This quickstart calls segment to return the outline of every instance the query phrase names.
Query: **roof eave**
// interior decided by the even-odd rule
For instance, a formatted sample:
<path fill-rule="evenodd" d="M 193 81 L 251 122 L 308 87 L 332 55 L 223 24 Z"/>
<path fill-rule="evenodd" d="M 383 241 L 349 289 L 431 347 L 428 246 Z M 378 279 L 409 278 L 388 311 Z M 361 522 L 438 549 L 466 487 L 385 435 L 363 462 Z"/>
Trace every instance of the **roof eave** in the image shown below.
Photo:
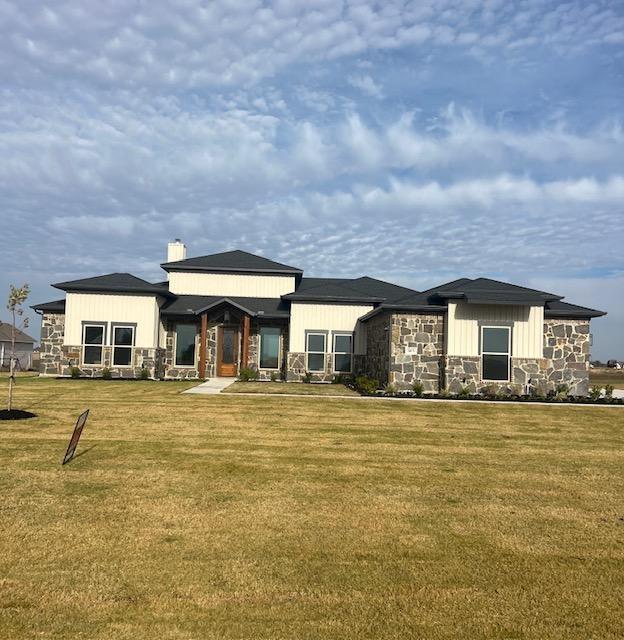
<path fill-rule="evenodd" d="M 338 302 L 352 304 L 377 304 L 383 302 L 386 298 L 372 297 L 358 297 L 336 296 L 307 295 L 303 294 L 288 294 L 281 296 L 283 300 L 287 300 L 293 302 Z"/>
<path fill-rule="evenodd" d="M 226 273 L 238 273 L 257 274 L 255 273 L 278 275 L 291 275 L 295 276 L 304 274 L 302 270 L 294 269 L 248 268 L 220 267 L 207 267 L 184 265 L 174 262 L 170 263 L 161 263 L 160 267 L 167 272 L 182 272 L 187 271 L 211 273 L 211 272 Z"/>

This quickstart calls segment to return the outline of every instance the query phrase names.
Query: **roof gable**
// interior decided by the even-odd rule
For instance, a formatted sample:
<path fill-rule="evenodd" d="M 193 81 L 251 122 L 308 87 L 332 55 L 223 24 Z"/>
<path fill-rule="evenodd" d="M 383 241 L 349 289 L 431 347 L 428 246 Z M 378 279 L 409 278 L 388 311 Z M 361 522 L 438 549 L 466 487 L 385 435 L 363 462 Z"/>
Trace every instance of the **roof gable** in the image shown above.
<path fill-rule="evenodd" d="M 161 267 L 166 271 L 190 271 L 259 273 L 293 275 L 299 275 L 304 272 L 298 268 L 283 264 L 258 255 L 239 250 L 231 251 L 184 259 L 179 261 L 162 263 Z"/>

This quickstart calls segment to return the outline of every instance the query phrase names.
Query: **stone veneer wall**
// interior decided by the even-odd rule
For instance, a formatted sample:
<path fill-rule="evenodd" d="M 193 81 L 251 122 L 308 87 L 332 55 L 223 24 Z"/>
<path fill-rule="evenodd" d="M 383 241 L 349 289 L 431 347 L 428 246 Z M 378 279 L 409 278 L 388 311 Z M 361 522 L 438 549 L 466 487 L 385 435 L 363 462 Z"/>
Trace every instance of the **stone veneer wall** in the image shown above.
<path fill-rule="evenodd" d="M 307 371 L 306 362 L 306 352 L 288 352 L 287 356 L 286 375 L 286 380 L 293 382 L 297 381 L 301 382 L 305 376 Z M 333 373 L 333 365 L 332 361 L 333 357 L 330 352 L 325 355 L 325 370 L 322 372 L 311 372 L 311 382 L 332 382 L 337 374 Z"/>
<path fill-rule="evenodd" d="M 535 390 L 541 394 L 556 390 L 558 385 L 567 384 L 572 395 L 587 395 L 589 388 L 589 320 L 546 319 L 544 323 L 544 358 L 511 358 L 511 382 L 492 383 L 481 381 L 481 357 L 447 356 L 445 360 L 445 372 L 446 388 L 453 393 L 458 393 L 465 385 L 473 394 L 487 385 L 496 385 L 502 390 L 523 393 Z"/>
<path fill-rule="evenodd" d="M 366 324 L 366 357 L 358 359 L 358 368 L 362 367 L 361 373 L 378 380 L 381 385 L 385 385 L 389 380 L 390 354 L 390 329 L 391 317 L 389 313 L 380 313 L 369 320 Z"/>
<path fill-rule="evenodd" d="M 65 363 L 65 358 L 63 354 L 63 344 L 65 324 L 65 314 L 44 313 L 42 317 L 42 321 L 40 345 L 40 366 L 39 370 L 42 375 L 60 375 L 63 368 L 67 366 Z"/>
<path fill-rule="evenodd" d="M 42 315 L 40 370 L 41 375 L 70 376 L 72 367 L 80 367 L 81 377 L 101 377 L 102 373 L 105 368 L 109 369 L 114 378 L 140 378 L 143 367 L 147 369 L 149 378 L 156 378 L 161 377 L 164 349 L 153 349 L 134 348 L 132 367 L 116 367 L 112 365 L 112 346 L 103 346 L 102 365 L 94 366 L 81 365 L 81 355 L 82 349 L 80 345 L 63 345 L 65 322 L 65 315 L 47 313 Z"/>
<path fill-rule="evenodd" d="M 415 381 L 422 381 L 425 393 L 437 393 L 440 388 L 440 371 L 444 348 L 444 314 L 393 314 L 390 319 L 391 334 L 389 368 L 390 368 L 389 379 L 399 389 L 410 389 Z"/>

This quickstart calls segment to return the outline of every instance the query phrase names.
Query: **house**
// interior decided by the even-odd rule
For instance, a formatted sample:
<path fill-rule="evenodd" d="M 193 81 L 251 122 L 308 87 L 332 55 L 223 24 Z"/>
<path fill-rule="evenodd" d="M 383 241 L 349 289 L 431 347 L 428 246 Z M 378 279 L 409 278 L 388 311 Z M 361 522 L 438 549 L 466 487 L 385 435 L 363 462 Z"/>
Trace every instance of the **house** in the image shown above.
<path fill-rule="evenodd" d="M 36 341 L 25 333 L 18 329 L 15 329 L 15 349 L 14 353 L 16 358 L 15 367 L 18 370 L 28 370 L 32 365 L 33 346 Z M 0 322 L 0 369 L 9 369 L 12 350 L 12 334 L 13 328 L 11 324 Z"/>
<path fill-rule="evenodd" d="M 605 313 L 564 302 L 561 296 L 485 278 L 462 278 L 421 292 L 365 276 L 351 279 L 304 277 L 303 270 L 239 250 L 187 259 L 184 243 L 169 243 L 167 261 L 161 265 L 168 279 L 154 284 L 127 273 L 113 273 L 53 285 L 66 293 L 65 298 L 32 307 L 42 315 L 41 373 L 65 377 L 75 365 L 87 376 L 99 376 L 106 367 L 116 377 L 138 377 L 144 368 L 153 379 L 176 379 L 235 376 L 245 367 L 257 368 L 261 380 L 279 376 L 297 382 L 309 373 L 315 381 L 329 382 L 337 375 L 365 374 L 400 388 L 410 388 L 415 381 L 422 381 L 426 391 L 480 389 L 486 384 L 536 386 L 547 389 L 566 383 L 575 394 L 588 392 L 590 320 Z"/>

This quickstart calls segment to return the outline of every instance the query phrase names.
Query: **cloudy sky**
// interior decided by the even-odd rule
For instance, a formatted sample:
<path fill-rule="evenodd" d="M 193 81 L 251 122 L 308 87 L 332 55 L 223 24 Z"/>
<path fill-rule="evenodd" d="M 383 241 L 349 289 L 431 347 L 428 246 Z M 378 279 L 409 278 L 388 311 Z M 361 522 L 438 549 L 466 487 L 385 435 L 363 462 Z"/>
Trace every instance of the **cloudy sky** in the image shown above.
<path fill-rule="evenodd" d="M 62 297 L 48 283 L 120 270 L 160 281 L 167 240 L 180 236 L 194 256 L 238 247 L 304 268 L 308 275 L 377 276 L 420 289 L 461 276 L 488 276 L 550 290 L 573 302 L 608 310 L 609 316 L 594 322 L 594 357 L 624 357 L 624 5 L 621 1 L 471 0 L 279 0 L 186 0 L 0 1 L 0 215 L 1 219 L 0 290 L 27 280 L 33 288 L 31 303 Z"/>

